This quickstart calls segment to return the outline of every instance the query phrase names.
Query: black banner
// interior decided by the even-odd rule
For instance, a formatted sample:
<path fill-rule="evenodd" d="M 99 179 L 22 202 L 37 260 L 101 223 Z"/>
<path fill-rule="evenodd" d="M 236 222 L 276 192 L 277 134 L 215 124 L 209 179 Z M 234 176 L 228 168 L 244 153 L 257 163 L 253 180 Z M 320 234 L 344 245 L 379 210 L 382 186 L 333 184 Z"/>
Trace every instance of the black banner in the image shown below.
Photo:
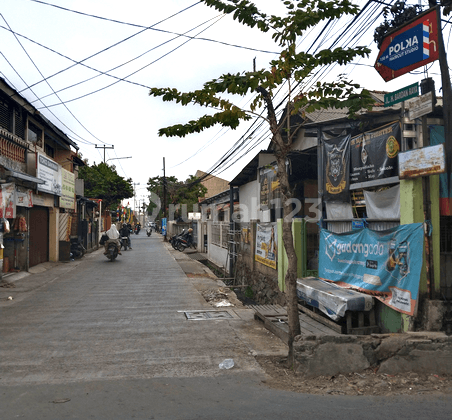
<path fill-rule="evenodd" d="M 324 147 L 324 160 L 325 164 L 324 185 L 324 201 L 350 202 L 349 190 L 350 144 L 350 135 L 343 136 L 331 139 L 323 139 Z"/>
<path fill-rule="evenodd" d="M 399 122 L 395 122 L 385 126 L 362 134 L 351 139 L 350 146 L 351 161 L 350 178 L 350 184 L 359 183 L 398 176 L 398 155 L 400 148 L 400 141 L 401 135 Z"/>

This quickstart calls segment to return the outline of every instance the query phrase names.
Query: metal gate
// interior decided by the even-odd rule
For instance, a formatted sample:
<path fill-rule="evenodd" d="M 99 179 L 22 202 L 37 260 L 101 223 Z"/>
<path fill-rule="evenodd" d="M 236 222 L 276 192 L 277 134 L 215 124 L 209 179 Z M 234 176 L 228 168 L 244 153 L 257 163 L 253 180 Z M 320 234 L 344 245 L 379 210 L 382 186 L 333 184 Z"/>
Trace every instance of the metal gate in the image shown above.
<path fill-rule="evenodd" d="M 33 206 L 35 207 L 30 208 L 29 245 L 29 268 L 49 260 L 49 251 L 48 247 L 49 241 L 49 215 L 47 207 Z"/>

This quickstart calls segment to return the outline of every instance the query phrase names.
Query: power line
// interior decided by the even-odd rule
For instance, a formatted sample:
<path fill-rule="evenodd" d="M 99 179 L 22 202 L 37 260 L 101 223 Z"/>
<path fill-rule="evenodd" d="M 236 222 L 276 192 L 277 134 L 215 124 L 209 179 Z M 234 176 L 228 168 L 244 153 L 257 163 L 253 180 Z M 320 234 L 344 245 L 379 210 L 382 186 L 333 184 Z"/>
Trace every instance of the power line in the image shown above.
<path fill-rule="evenodd" d="M 193 39 L 221 44 L 227 46 L 258 52 L 272 54 L 278 54 L 275 52 L 257 49 L 250 47 L 241 46 L 207 38 L 197 38 L 189 36 L 185 34 L 180 34 L 176 32 L 150 27 L 148 28 L 144 26 L 140 25 L 107 18 L 100 16 L 95 15 L 82 12 L 56 5 L 52 4 L 39 0 L 28 0 L 30 1 L 57 8 L 66 11 L 89 17 L 102 20 L 107 21 L 114 23 L 136 27 L 149 29 L 155 31 L 189 38 Z M 183 10 L 186 10 L 201 3 L 197 2 Z"/>

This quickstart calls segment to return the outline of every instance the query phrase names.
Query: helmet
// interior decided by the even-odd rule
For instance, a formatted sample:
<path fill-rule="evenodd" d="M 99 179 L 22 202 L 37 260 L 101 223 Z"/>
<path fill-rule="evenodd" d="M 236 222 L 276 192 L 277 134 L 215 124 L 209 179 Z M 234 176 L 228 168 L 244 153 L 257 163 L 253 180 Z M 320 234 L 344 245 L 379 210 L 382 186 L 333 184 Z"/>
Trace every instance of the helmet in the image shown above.
<path fill-rule="evenodd" d="M 191 229 L 190 227 L 188 230 L 188 233 L 192 233 L 193 231 L 192 227 Z"/>

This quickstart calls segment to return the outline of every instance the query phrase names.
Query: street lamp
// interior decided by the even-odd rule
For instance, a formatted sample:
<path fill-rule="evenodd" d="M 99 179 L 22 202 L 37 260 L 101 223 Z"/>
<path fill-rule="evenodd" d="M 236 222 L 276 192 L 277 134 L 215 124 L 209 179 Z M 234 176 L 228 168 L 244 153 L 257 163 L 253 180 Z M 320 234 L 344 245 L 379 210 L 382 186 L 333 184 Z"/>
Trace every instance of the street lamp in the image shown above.
<path fill-rule="evenodd" d="M 113 160 L 126 159 L 132 158 L 132 156 L 127 156 L 129 157 L 122 157 L 114 158 L 110 158 L 105 161 L 105 163 L 109 161 L 109 160 Z"/>

